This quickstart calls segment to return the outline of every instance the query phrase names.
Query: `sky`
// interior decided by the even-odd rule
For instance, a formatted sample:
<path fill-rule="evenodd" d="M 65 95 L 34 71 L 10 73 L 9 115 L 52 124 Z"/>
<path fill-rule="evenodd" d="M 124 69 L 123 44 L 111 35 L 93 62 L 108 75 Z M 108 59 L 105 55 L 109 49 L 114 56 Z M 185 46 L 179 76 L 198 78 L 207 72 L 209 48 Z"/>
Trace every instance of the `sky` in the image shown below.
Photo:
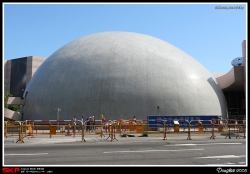
<path fill-rule="evenodd" d="M 197 60 L 212 73 L 226 73 L 230 71 L 232 67 L 231 63 L 234 58 L 242 57 L 242 42 L 247 38 L 247 16 L 248 8 L 247 3 L 149 3 L 2 3 L 3 15 L 3 60 L 7 60 L 30 56 L 37 56 L 47 58 L 63 46 L 72 41 L 90 34 L 109 31 L 126 31 L 144 34 L 152 36 L 174 45 Z"/>

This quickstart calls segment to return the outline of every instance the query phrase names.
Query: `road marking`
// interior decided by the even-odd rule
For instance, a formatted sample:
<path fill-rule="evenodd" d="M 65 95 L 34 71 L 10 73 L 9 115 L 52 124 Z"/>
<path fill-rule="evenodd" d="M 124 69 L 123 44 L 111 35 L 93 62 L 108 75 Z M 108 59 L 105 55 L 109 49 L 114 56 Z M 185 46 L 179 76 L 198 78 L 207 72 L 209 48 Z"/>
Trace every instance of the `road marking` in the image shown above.
<path fill-rule="evenodd" d="M 222 156 L 213 156 L 201 157 L 197 157 L 193 159 L 206 158 L 239 158 L 246 157 L 246 155 L 234 156 L 236 155 L 226 155 Z"/>
<path fill-rule="evenodd" d="M 163 145 L 166 146 L 192 146 L 205 145 L 218 145 L 225 144 L 232 145 L 239 144 L 243 144 L 241 143 L 210 143 L 208 144 L 181 144 L 167 145 Z"/>
<path fill-rule="evenodd" d="M 104 153 L 129 153 L 144 152 L 161 152 L 176 151 L 182 151 L 197 150 L 205 150 L 203 149 L 180 149 L 176 150 L 149 150 L 135 151 L 117 151 L 103 152 Z"/>
<path fill-rule="evenodd" d="M 45 155 L 49 153 L 35 153 L 33 154 L 4 154 L 5 156 L 8 155 L 18 155 L 16 156 L 21 155 Z"/>
<path fill-rule="evenodd" d="M 205 164 L 208 165 L 242 165 L 246 164 L 246 162 L 242 162 L 232 163 L 228 162 L 228 163 L 214 164 Z"/>
<path fill-rule="evenodd" d="M 238 164 L 246 164 L 246 162 L 238 162 Z"/>

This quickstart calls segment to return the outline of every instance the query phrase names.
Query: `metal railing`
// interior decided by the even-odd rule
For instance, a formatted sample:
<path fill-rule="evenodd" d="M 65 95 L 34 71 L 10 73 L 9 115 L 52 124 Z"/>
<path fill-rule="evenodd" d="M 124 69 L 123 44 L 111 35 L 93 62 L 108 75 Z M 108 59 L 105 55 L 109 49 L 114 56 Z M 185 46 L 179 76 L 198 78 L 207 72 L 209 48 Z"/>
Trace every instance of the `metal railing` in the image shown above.
<path fill-rule="evenodd" d="M 247 137 L 245 133 L 246 129 L 246 123 L 241 120 L 230 119 L 222 120 L 213 120 L 209 120 L 210 124 L 201 125 L 201 121 L 209 121 L 207 120 L 190 120 L 192 121 L 185 120 L 186 126 L 176 124 L 172 126 L 167 125 L 165 121 L 161 124 L 153 125 L 158 127 L 158 129 L 150 128 L 149 123 L 138 123 L 116 122 L 104 122 L 100 124 L 91 125 L 87 125 L 83 123 L 77 124 L 68 124 L 60 125 L 58 130 L 58 124 L 32 124 L 26 121 L 20 121 L 10 124 L 7 122 L 5 122 L 4 127 L 4 137 L 8 139 L 8 136 L 18 136 L 17 142 L 22 143 L 24 138 L 33 138 L 40 135 L 47 135 L 51 137 L 57 135 L 62 135 L 75 137 L 77 135 L 82 135 L 82 141 L 85 142 L 86 141 L 84 137 L 85 136 L 96 134 L 102 138 L 107 136 L 107 139 L 111 138 L 111 141 L 117 140 L 115 135 L 138 134 L 163 134 L 163 140 L 167 140 L 167 133 L 187 133 L 187 139 L 191 141 L 191 133 L 211 133 L 210 139 L 216 139 L 215 133 L 223 132 L 226 133 L 225 139 L 230 138 L 233 133 L 237 134 L 236 138 L 241 138 L 240 133 L 244 133 L 243 138 Z M 190 124 L 193 122 L 198 122 L 198 124 Z"/>

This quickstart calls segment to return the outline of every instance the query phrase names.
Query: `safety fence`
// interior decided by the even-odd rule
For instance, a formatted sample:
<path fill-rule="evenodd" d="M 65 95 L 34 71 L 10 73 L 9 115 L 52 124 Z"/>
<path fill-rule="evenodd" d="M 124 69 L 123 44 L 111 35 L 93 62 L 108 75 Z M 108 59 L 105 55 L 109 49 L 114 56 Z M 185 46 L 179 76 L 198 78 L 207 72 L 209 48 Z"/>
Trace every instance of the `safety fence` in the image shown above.
<path fill-rule="evenodd" d="M 12 123 L 5 122 L 4 127 L 4 135 L 6 139 L 10 136 L 18 136 L 17 143 L 24 143 L 23 138 L 34 138 L 40 135 L 47 135 L 51 138 L 52 136 L 61 135 L 70 136 L 74 137 L 77 135 L 81 135 L 82 139 L 82 142 L 85 142 L 85 136 L 92 135 L 98 135 L 101 137 L 106 137 L 112 141 L 117 140 L 116 137 L 117 135 L 122 136 L 133 136 L 136 134 L 141 134 L 141 136 L 147 136 L 150 134 L 162 134 L 163 140 L 167 140 L 167 134 L 172 133 L 187 133 L 187 139 L 191 141 L 191 133 L 211 133 L 210 139 L 215 139 L 215 133 L 222 132 L 226 134 L 225 138 L 231 138 L 231 134 L 236 134 L 236 138 L 241 138 L 240 134 L 242 133 L 244 139 L 246 136 L 246 125 L 244 121 L 238 120 L 218 120 L 209 120 L 210 124 L 201 124 L 201 120 L 185 121 L 188 123 L 185 125 L 178 125 L 180 124 L 169 125 L 164 122 L 163 124 L 149 125 L 146 120 L 137 122 L 135 121 L 110 121 L 102 122 L 101 120 L 97 120 L 97 124 L 87 124 L 82 122 L 68 123 L 71 121 L 67 121 L 63 124 L 53 124 L 52 121 L 46 124 L 35 124 L 35 121 L 20 121 Z M 193 122 L 197 122 L 199 124 L 190 124 Z"/>

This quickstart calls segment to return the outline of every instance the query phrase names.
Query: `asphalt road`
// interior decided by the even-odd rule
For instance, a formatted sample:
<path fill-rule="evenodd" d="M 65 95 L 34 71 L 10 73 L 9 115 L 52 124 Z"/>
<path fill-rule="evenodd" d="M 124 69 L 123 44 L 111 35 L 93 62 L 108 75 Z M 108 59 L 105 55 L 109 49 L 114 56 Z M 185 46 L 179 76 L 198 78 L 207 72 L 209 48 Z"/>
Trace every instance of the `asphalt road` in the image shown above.
<path fill-rule="evenodd" d="M 34 138 L 24 138 L 24 143 L 16 143 L 17 137 L 9 137 L 5 139 L 3 164 L 13 166 L 21 166 L 25 165 L 30 166 L 32 165 L 37 166 L 39 165 L 44 166 L 138 166 L 211 166 L 247 166 L 247 158 L 246 139 L 242 137 L 238 138 L 234 135 L 231 135 L 231 139 L 225 138 L 226 134 L 214 134 L 216 135 L 215 139 L 211 138 L 211 134 L 197 134 L 191 135 L 191 140 L 187 139 L 187 134 L 167 134 L 165 141 L 163 135 L 150 135 L 147 137 L 140 137 L 136 134 L 135 137 L 124 137 L 116 136 L 112 142 L 110 137 L 101 137 L 97 135 L 90 135 L 85 137 L 85 141 L 82 141 L 82 137 L 78 134 L 76 137 L 60 136 L 55 136 L 51 138 L 47 136 L 38 136 Z"/>

